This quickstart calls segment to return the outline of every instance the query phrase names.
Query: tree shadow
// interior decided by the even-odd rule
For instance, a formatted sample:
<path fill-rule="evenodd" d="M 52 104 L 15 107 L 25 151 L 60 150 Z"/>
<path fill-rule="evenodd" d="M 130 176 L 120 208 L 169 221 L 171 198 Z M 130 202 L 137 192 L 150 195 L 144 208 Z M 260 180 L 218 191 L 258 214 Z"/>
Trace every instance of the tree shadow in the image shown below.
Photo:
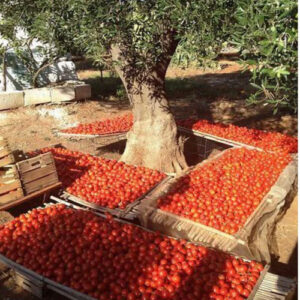
<path fill-rule="evenodd" d="M 289 263 L 283 263 L 279 262 L 277 258 L 273 257 L 272 258 L 271 267 L 270 272 L 291 278 L 293 278 L 297 277 L 298 272 L 297 268 L 298 264 L 298 243 L 297 243 L 293 250 L 288 262 Z"/>
<path fill-rule="evenodd" d="M 123 154 L 123 153 L 125 149 L 127 140 L 125 139 L 120 141 L 114 142 L 112 143 L 107 145 L 101 146 L 96 149 L 97 153 L 97 155 L 100 155 L 104 153 L 111 152 L 121 154 L 119 155 Z"/>

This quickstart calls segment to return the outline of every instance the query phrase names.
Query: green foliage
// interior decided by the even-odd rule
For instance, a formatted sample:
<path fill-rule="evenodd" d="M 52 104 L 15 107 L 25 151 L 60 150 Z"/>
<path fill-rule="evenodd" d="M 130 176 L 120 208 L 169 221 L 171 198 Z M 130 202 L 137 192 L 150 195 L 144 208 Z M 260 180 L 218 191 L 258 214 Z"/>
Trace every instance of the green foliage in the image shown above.
<path fill-rule="evenodd" d="M 297 42 L 298 38 L 297 29 L 297 1 L 293 0 L 241 0 L 236 13 L 236 29 L 233 36 L 235 44 L 241 48 L 241 53 L 245 64 L 250 65 L 252 73 L 252 85 L 258 90 L 248 100 L 250 104 L 254 104 L 263 102 L 274 107 L 275 114 L 280 107 L 288 107 L 297 112 L 297 79 L 298 75 L 297 68 Z"/>
<path fill-rule="evenodd" d="M 187 67 L 191 61 L 204 65 L 215 59 L 225 41 L 240 47 L 244 63 L 252 66 L 252 82 L 258 91 L 250 97 L 249 103 L 265 102 L 277 109 L 281 107 L 290 107 L 296 110 L 297 104 L 297 4 L 295 0 L 208 0 L 204 1 L 188 0 L 109 0 L 8 0 L 0 2 L 0 10 L 5 20 L 10 19 L 17 20 L 20 26 L 26 29 L 31 36 L 56 47 L 58 54 L 67 51 L 84 53 L 87 57 L 92 58 L 99 67 L 112 67 L 109 54 L 112 45 L 121 45 L 126 61 L 127 70 L 134 78 L 142 73 L 148 74 L 170 54 L 166 54 L 166 42 L 170 37 L 176 41 L 177 49 L 172 62 Z"/>
<path fill-rule="evenodd" d="M 150 0 L 144 1 L 136 0 L 126 1 L 114 0 L 110 1 L 102 0 L 40 0 L 36 1 L 26 0 L 8 0 L 0 6 L 0 10 L 7 16 L 13 16 L 20 19 L 21 25 L 25 27 L 31 35 L 50 43 L 55 43 L 58 48 L 62 47 L 79 49 L 88 56 L 93 58 L 99 62 L 106 63 L 107 54 L 112 44 L 122 44 L 126 52 L 127 62 L 135 72 L 149 70 L 161 60 L 165 50 L 165 39 L 170 33 L 178 41 L 183 53 L 194 53 L 195 57 L 200 60 L 220 47 L 222 41 L 227 37 L 230 30 L 229 22 L 232 16 L 233 0 L 184 1 L 180 0 Z"/>
<path fill-rule="evenodd" d="M 20 78 L 20 82 L 29 82 L 33 85 L 38 84 L 38 77 L 35 83 L 35 77 L 42 67 L 56 60 L 58 56 L 62 54 L 62 48 L 57 48 L 53 42 L 46 46 L 42 44 L 36 44 L 33 50 L 32 44 L 37 41 L 37 33 L 33 30 L 38 30 L 37 28 L 38 24 L 43 24 L 39 15 L 34 20 L 37 24 L 31 24 L 27 26 L 23 19 L 20 19 L 22 15 L 19 15 L 20 11 L 12 11 L 6 4 L 8 3 L 0 3 L 0 9 L 1 13 L 0 18 L 0 60 L 3 60 L 4 53 L 12 49 L 17 58 L 8 62 L 9 67 L 15 65 L 15 69 L 20 69 L 21 65 L 25 67 L 26 71 L 19 74 Z M 40 32 L 43 33 L 43 26 L 40 26 Z M 25 27 L 26 31 L 23 31 Z M 24 13 L 25 17 L 26 13 Z M 44 34 L 46 34 L 45 30 Z"/>

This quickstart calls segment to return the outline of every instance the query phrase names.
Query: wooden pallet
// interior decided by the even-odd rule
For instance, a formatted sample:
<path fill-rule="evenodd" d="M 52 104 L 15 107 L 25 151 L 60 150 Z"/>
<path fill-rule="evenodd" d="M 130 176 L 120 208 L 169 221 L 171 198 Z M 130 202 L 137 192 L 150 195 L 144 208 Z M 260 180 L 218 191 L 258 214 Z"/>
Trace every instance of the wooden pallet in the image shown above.
<path fill-rule="evenodd" d="M 19 205 L 21 205 L 34 199 L 37 198 L 44 196 L 45 196 L 51 192 L 60 188 L 61 187 L 61 183 L 59 182 L 54 184 L 30 194 L 23 197 L 18 198 L 13 201 L 8 201 L 10 202 L 2 205 L 0 205 L 0 211 L 8 210 L 13 208 Z"/>
<path fill-rule="evenodd" d="M 28 159 L 17 163 L 17 167 L 19 171 L 24 190 L 27 195 L 59 182 L 54 160 L 52 155 L 49 151 L 48 153 L 42 154 L 33 158 Z"/>

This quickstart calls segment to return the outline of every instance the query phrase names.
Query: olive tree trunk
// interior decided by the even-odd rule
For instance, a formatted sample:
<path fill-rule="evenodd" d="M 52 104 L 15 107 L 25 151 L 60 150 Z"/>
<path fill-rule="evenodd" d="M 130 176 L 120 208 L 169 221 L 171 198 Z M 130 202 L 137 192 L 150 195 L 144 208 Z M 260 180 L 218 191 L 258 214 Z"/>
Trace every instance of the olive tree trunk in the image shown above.
<path fill-rule="evenodd" d="M 126 62 L 122 56 L 120 48 L 114 46 L 111 51 L 113 60 L 119 62 L 114 66 L 123 83 L 127 92 L 132 108 L 134 123 L 132 129 L 128 132 L 126 148 L 121 158 L 126 163 L 143 166 L 169 173 L 178 173 L 187 167 L 183 151 L 183 140 L 178 136 L 177 128 L 174 117 L 170 110 L 164 87 L 166 71 L 171 58 L 167 56 L 158 63 L 156 67 L 146 74 L 137 74 L 133 76 L 126 74 Z"/>
<path fill-rule="evenodd" d="M 6 74 L 7 76 L 6 72 L 7 74 L 6 58 L 6 51 L 4 51 L 3 56 L 2 68 L 3 84 L 2 91 L 4 91 L 4 93 L 7 89 L 7 81 Z"/>

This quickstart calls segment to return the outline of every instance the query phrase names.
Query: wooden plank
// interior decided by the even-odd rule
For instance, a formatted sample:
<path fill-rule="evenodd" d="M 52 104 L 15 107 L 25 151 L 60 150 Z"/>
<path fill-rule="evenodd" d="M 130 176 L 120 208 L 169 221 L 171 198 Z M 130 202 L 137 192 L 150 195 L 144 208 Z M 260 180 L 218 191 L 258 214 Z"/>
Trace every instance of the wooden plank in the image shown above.
<path fill-rule="evenodd" d="M 15 161 L 14 156 L 11 154 L 10 154 L 5 157 L 0 159 L 0 167 L 6 166 L 14 163 Z"/>
<path fill-rule="evenodd" d="M 36 157 L 25 160 L 17 163 L 17 166 L 21 174 L 21 175 L 26 172 L 36 169 L 40 168 L 47 165 L 55 163 L 53 158 L 52 153 L 46 153 Z"/>
<path fill-rule="evenodd" d="M 43 177 L 47 175 L 49 175 L 53 173 L 56 173 L 56 169 L 54 164 L 51 164 L 44 167 L 42 167 L 39 169 L 37 169 L 21 174 L 21 179 L 23 183 L 23 184 L 28 183 Z"/>
<path fill-rule="evenodd" d="M 58 183 L 51 185 L 41 190 L 35 192 L 31 194 L 21 198 L 17 200 L 2 206 L 0 206 L 0 211 L 5 210 L 7 210 L 24 203 L 42 195 L 52 190 L 57 189 L 61 187 L 61 182 L 58 182 Z"/>
<path fill-rule="evenodd" d="M 52 173 L 52 174 L 46 176 L 35 181 L 29 182 L 30 183 L 25 183 L 24 186 L 25 192 L 27 195 L 38 190 L 42 189 L 47 186 L 51 185 L 57 182 L 58 182 L 58 177 L 56 173 Z"/>
<path fill-rule="evenodd" d="M 21 188 L 20 188 L 15 191 L 8 193 L 2 196 L 0 196 L 0 210 L 2 209 L 2 205 L 4 205 L 11 202 L 15 200 L 17 200 L 23 197 L 24 196 L 23 192 Z"/>
<path fill-rule="evenodd" d="M 2 194 L 6 193 L 10 191 L 12 191 L 22 186 L 21 183 L 21 181 L 17 179 L 14 179 L 10 182 L 8 182 L 2 185 L 0 185 L 0 194 Z"/>
<path fill-rule="evenodd" d="M 3 184 L 7 184 L 13 180 L 19 179 L 18 175 L 16 174 L 12 174 L 14 173 L 10 174 L 0 177 L 0 187 Z"/>
<path fill-rule="evenodd" d="M 15 165 L 11 165 L 13 166 L 4 167 L 0 168 L 0 184 L 3 184 L 14 179 L 18 179 L 19 177 L 19 175 Z"/>

